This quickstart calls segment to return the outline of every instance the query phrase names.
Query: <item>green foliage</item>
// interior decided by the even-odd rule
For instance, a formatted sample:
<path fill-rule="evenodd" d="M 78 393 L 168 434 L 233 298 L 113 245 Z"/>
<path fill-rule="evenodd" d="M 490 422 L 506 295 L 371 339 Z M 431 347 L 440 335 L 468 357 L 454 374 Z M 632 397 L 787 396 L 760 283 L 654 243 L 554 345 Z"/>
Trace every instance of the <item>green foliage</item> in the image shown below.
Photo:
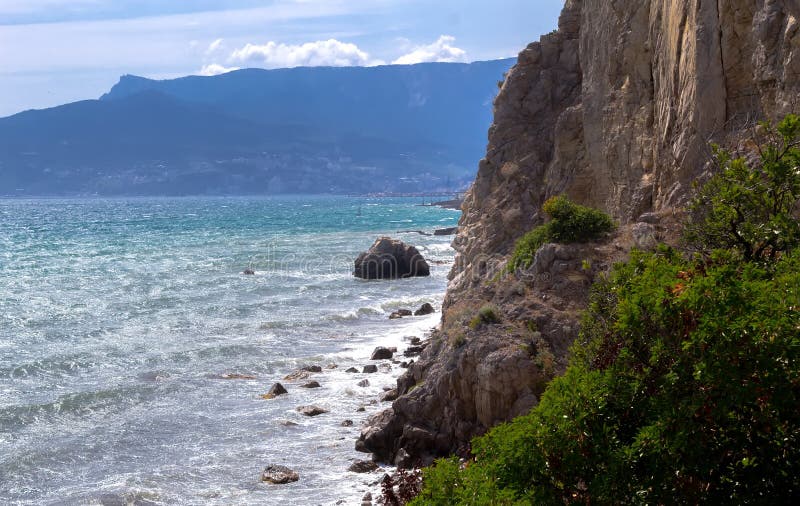
<path fill-rule="evenodd" d="M 476 316 L 470 321 L 469 325 L 473 330 L 484 324 L 492 324 L 500 322 L 499 312 L 497 308 L 489 303 L 480 308 Z"/>
<path fill-rule="evenodd" d="M 800 500 L 800 247 L 800 226 L 796 214 L 800 192 L 800 118 L 790 115 L 774 129 L 765 126 L 769 140 L 760 149 L 760 162 L 752 164 L 717 148 L 716 155 L 723 170 L 699 190 L 685 238 L 703 254 L 690 259 L 665 246 L 652 253 L 633 252 L 629 261 L 618 265 L 595 283 L 566 375 L 552 381 L 537 406 L 527 415 L 493 429 L 473 442 L 474 460 L 463 467 L 453 460 L 442 461 L 426 471 L 423 491 L 413 504 L 797 504 Z M 548 201 L 545 211 L 553 217 L 539 237 L 573 239 L 573 213 L 565 199 Z M 520 267 L 531 264 L 533 252 L 514 256 Z"/>
<path fill-rule="evenodd" d="M 551 219 L 546 223 L 533 229 L 517 241 L 514 252 L 507 268 L 509 273 L 518 269 L 527 269 L 532 264 L 537 250 L 546 243 L 551 242 L 563 243 L 588 242 L 596 240 L 614 229 L 613 220 L 606 214 L 600 211 L 576 204 L 564 196 L 557 196 L 547 200 L 543 206 L 543 210 Z"/>
<path fill-rule="evenodd" d="M 572 362 L 565 375 L 551 382 L 539 405 L 529 414 L 494 429 L 472 443 L 475 461 L 462 470 L 451 461 L 426 471 L 424 491 L 414 504 L 676 504 L 733 504 L 790 502 L 800 499 L 800 337 L 800 254 L 792 252 L 770 264 L 740 262 L 737 255 L 719 251 L 709 260 L 687 261 L 674 251 L 664 248 L 653 254 L 635 253 L 629 262 L 619 265 L 595 287 L 579 341 L 575 344 Z"/>
<path fill-rule="evenodd" d="M 691 207 L 695 215 L 694 222 L 688 229 L 687 239 L 690 244 L 706 253 L 719 248 L 736 250 L 745 261 L 762 261 L 775 258 L 779 253 L 790 250 L 800 244 L 800 223 L 797 219 L 797 209 L 800 193 L 800 117 L 790 114 L 774 128 L 768 124 L 761 124 L 766 133 L 766 140 L 759 150 L 759 161 L 751 163 L 744 157 L 735 157 L 729 152 L 714 145 L 715 156 L 722 170 L 701 188 Z"/>

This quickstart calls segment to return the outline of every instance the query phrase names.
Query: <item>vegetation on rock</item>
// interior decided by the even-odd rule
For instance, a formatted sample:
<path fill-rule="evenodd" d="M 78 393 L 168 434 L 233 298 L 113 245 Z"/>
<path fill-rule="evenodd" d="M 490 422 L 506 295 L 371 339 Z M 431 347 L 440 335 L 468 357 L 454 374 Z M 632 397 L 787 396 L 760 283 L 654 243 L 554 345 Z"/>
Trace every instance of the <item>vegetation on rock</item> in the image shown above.
<path fill-rule="evenodd" d="M 588 242 L 596 240 L 614 229 L 615 225 L 611 217 L 601 211 L 580 205 L 573 202 L 564 196 L 556 196 L 547 200 L 541 209 L 551 218 L 548 222 L 533 229 L 517 241 L 514 252 L 508 264 L 507 271 L 511 272 L 521 269 L 526 269 L 532 265 L 537 250 L 543 245 L 549 242 L 562 243 Z"/>
<path fill-rule="evenodd" d="M 800 498 L 800 315 L 800 259 L 797 208 L 800 199 L 797 142 L 800 126 L 796 117 L 789 116 L 760 150 L 760 162 L 750 163 L 717 150 L 723 171 L 700 189 L 686 238 L 699 252 L 691 257 L 664 246 L 652 253 L 634 252 L 628 262 L 619 264 L 596 283 L 566 374 L 552 381 L 537 406 L 529 414 L 499 426 L 473 441 L 474 460 L 444 459 L 424 471 L 424 488 L 412 504 L 729 504 L 796 503 Z"/>

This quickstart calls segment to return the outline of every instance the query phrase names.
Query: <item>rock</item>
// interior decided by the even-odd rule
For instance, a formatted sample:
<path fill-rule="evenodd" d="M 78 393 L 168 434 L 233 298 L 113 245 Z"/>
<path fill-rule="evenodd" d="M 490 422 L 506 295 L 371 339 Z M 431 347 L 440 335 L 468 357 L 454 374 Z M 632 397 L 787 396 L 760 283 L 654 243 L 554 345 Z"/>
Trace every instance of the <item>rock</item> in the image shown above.
<path fill-rule="evenodd" d="M 366 410 L 367 409 L 363 406 L 361 406 L 355 411 L 360 412 L 365 412 Z"/>
<path fill-rule="evenodd" d="M 306 379 L 310 376 L 310 372 L 300 369 L 295 371 L 294 371 L 284 377 L 284 380 L 290 381 L 294 381 Z"/>
<path fill-rule="evenodd" d="M 326 369 L 331 370 L 337 369 L 338 367 L 339 366 L 335 363 L 329 363 L 326 367 Z"/>
<path fill-rule="evenodd" d="M 265 399 L 272 399 L 278 396 L 283 395 L 289 393 L 281 383 L 275 383 L 266 394 L 262 394 L 261 397 Z"/>
<path fill-rule="evenodd" d="M 252 269 L 248 268 L 243 271 L 244 276 L 245 275 L 254 275 L 255 273 L 256 272 Z"/>
<path fill-rule="evenodd" d="M 306 416 L 312 417 L 320 415 L 328 412 L 329 411 L 318 406 L 312 406 L 301 406 L 296 408 L 297 411 Z"/>
<path fill-rule="evenodd" d="M 368 251 L 361 254 L 355 261 L 354 275 L 359 278 L 366 279 L 391 279 L 430 275 L 430 268 L 428 264 L 416 248 L 400 241 L 386 237 L 379 237 Z"/>
<path fill-rule="evenodd" d="M 370 364 L 363 367 L 363 373 L 376 373 L 378 370 L 377 366 L 373 364 Z"/>
<path fill-rule="evenodd" d="M 450 228 L 437 229 L 434 231 L 434 235 L 437 236 L 455 235 L 458 231 L 458 227 L 448 227 Z"/>
<path fill-rule="evenodd" d="M 652 224 L 641 222 L 634 224 L 631 228 L 631 232 L 635 246 L 640 249 L 645 251 L 654 249 L 658 243 L 656 236 L 656 229 Z"/>
<path fill-rule="evenodd" d="M 357 373 L 359 372 L 358 369 L 354 368 L 355 367 L 351 367 L 345 370 L 346 373 Z"/>
<path fill-rule="evenodd" d="M 263 481 L 275 484 L 284 484 L 297 481 L 299 480 L 299 474 L 291 469 L 287 467 L 279 465 L 269 465 L 263 470 L 261 478 Z"/>
<path fill-rule="evenodd" d="M 285 420 L 281 422 L 280 421 L 281 425 L 288 427 L 296 426 L 299 424 L 293 421 Z"/>
<path fill-rule="evenodd" d="M 402 368 L 407 369 L 409 367 L 409 363 L 405 361 L 402 361 L 399 366 Z"/>
<path fill-rule="evenodd" d="M 410 342 L 411 345 L 420 345 L 422 341 L 421 340 L 419 337 L 411 337 Z"/>
<path fill-rule="evenodd" d="M 369 491 L 362 497 L 362 501 L 361 506 L 372 506 L 372 495 Z"/>
<path fill-rule="evenodd" d="M 343 427 L 352 427 L 354 424 L 355 423 L 351 420 L 347 419 L 343 421 L 342 421 L 340 425 Z"/>
<path fill-rule="evenodd" d="M 374 461 L 361 460 L 353 463 L 348 469 L 348 471 L 358 473 L 364 473 L 373 472 L 379 469 L 379 467 Z"/>
<path fill-rule="evenodd" d="M 301 388 L 313 389 L 314 388 L 319 388 L 322 386 L 316 381 L 311 381 L 301 385 Z"/>
<path fill-rule="evenodd" d="M 253 380 L 257 379 L 255 376 L 246 374 L 232 373 L 227 373 L 220 376 L 221 379 L 232 380 Z"/>
<path fill-rule="evenodd" d="M 414 316 L 419 316 L 428 315 L 434 313 L 435 311 L 432 305 L 428 303 L 424 303 L 419 309 L 414 312 Z"/>
<path fill-rule="evenodd" d="M 409 346 L 404 352 L 404 356 L 406 357 L 410 357 L 420 355 L 424 350 L 424 346 Z"/>
<path fill-rule="evenodd" d="M 370 383 L 368 379 L 363 379 L 357 383 L 357 386 L 362 387 L 366 387 L 370 386 Z"/>
<path fill-rule="evenodd" d="M 381 397 L 381 402 L 391 402 L 397 399 L 399 395 L 398 396 L 398 392 L 396 389 L 392 389 L 388 391 Z"/>
<path fill-rule="evenodd" d="M 371 360 L 387 360 L 393 358 L 393 353 L 390 349 L 383 347 L 376 347 L 371 356 Z"/>
<path fill-rule="evenodd" d="M 322 372 L 322 367 L 318 365 L 308 365 L 303 367 L 300 369 L 311 373 L 318 373 Z"/>
<path fill-rule="evenodd" d="M 389 319 L 399 319 L 406 316 L 412 316 L 413 314 L 411 310 L 405 309 L 400 309 L 390 314 Z"/>

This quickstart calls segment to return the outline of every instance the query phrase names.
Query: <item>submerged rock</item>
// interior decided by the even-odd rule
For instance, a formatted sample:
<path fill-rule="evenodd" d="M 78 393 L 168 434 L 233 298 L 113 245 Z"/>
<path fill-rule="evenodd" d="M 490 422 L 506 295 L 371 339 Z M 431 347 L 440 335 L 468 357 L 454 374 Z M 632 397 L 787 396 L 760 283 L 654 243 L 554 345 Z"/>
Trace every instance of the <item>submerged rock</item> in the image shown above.
<path fill-rule="evenodd" d="M 296 408 L 297 411 L 306 416 L 312 417 L 320 415 L 329 412 L 325 409 L 317 406 L 310 405 L 312 406 L 301 406 Z"/>
<path fill-rule="evenodd" d="M 367 387 L 371 384 L 370 383 L 368 379 L 363 379 L 357 383 L 357 386 L 362 387 Z"/>
<path fill-rule="evenodd" d="M 395 279 L 430 275 L 430 266 L 416 248 L 401 241 L 387 237 L 379 237 L 368 251 L 364 252 L 355 260 L 354 275 L 359 278 L 366 279 Z"/>
<path fill-rule="evenodd" d="M 437 229 L 434 231 L 434 235 L 437 236 L 455 235 L 458 231 L 458 227 L 448 227 L 450 228 Z"/>
<path fill-rule="evenodd" d="M 314 388 L 320 388 L 321 386 L 319 382 L 315 381 L 311 381 L 301 385 L 301 388 L 313 389 Z"/>
<path fill-rule="evenodd" d="M 256 272 L 252 269 L 248 268 L 243 271 L 244 276 L 245 275 L 254 275 L 255 273 Z"/>
<path fill-rule="evenodd" d="M 221 379 L 232 380 L 253 380 L 257 379 L 255 376 L 247 374 L 231 373 L 221 374 L 220 377 Z"/>
<path fill-rule="evenodd" d="M 293 470 L 287 467 L 279 465 L 269 465 L 263 470 L 261 478 L 263 481 L 275 484 L 284 484 L 297 481 L 299 480 L 299 474 Z"/>

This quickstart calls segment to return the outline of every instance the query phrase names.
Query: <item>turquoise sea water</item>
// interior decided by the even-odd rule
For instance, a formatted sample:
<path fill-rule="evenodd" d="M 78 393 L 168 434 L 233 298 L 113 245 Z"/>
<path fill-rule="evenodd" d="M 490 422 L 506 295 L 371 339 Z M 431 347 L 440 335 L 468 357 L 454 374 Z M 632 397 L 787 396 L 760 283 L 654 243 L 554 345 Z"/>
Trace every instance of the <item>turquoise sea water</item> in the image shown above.
<path fill-rule="evenodd" d="M 359 475 L 345 471 L 354 459 L 368 457 L 352 450 L 362 422 L 372 412 L 388 407 L 375 402 L 401 371 L 396 365 L 375 375 L 347 374 L 344 369 L 364 366 L 374 345 L 403 345 L 404 336 L 419 336 L 438 322 L 439 314 L 390 322 L 386 315 L 400 307 L 416 308 L 425 301 L 440 305 L 452 256 L 451 237 L 424 236 L 399 230 L 431 230 L 455 225 L 459 212 L 417 205 L 413 200 L 318 197 L 214 198 L 83 200 L 0 200 L 0 504 L 314 504 L 355 503 L 381 474 Z M 357 281 L 351 274 L 353 259 L 383 233 L 414 243 L 433 264 L 431 278 L 376 282 Z M 308 390 L 281 379 L 300 365 L 334 363 L 339 367 L 313 376 L 323 388 Z M 283 487 L 260 483 L 260 471 L 269 463 L 285 464 L 300 472 L 301 481 Z M 280 379 L 291 393 L 268 402 L 258 397 Z M 318 403 L 331 412 L 311 419 L 299 415 L 296 406 Z M 221 379 L 226 374 L 251 375 L 255 380 Z M 253 277 L 240 274 L 247 266 L 257 271 Z M 370 387 L 358 387 L 356 382 L 368 376 Z M 346 418 L 355 421 L 353 428 L 340 426 Z"/>

